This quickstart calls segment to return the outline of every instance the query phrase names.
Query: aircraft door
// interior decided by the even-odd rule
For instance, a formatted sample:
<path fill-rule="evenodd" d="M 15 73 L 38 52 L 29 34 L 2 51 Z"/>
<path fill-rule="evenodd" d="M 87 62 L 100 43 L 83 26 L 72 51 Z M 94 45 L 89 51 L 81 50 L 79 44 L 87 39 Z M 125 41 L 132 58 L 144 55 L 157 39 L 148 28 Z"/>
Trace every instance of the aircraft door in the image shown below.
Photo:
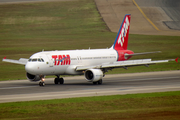
<path fill-rule="evenodd" d="M 54 62 L 55 62 L 53 58 L 49 55 L 47 55 L 48 60 L 47 64 L 49 64 L 49 67 L 53 67 L 54 66 Z"/>
<path fill-rule="evenodd" d="M 82 63 L 82 61 L 81 56 L 77 56 L 78 63 Z"/>
<path fill-rule="evenodd" d="M 54 60 L 51 58 L 49 62 L 49 66 L 52 67 L 54 66 Z"/>

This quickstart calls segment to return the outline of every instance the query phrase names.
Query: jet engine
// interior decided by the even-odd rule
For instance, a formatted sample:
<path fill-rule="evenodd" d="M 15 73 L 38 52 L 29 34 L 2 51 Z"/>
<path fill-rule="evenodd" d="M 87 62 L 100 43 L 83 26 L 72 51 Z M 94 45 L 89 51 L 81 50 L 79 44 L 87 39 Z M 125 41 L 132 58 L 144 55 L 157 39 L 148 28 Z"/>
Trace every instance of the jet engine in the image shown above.
<path fill-rule="evenodd" d="M 41 80 L 40 76 L 38 75 L 33 75 L 29 73 L 26 73 L 26 77 L 31 81 L 37 81 Z"/>
<path fill-rule="evenodd" d="M 85 78 L 89 81 L 95 82 L 101 80 L 103 76 L 103 72 L 99 69 L 88 69 L 87 71 L 86 69 L 84 76 L 85 74 Z"/>

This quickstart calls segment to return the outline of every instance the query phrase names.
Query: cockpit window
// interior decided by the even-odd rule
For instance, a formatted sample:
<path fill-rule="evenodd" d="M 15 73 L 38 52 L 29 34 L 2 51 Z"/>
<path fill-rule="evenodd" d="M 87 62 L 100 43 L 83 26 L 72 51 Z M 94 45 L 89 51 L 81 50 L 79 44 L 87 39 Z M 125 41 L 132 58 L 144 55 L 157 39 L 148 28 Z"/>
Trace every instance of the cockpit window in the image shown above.
<path fill-rule="evenodd" d="M 41 62 L 41 60 L 42 59 L 38 58 L 38 61 Z"/>
<path fill-rule="evenodd" d="M 36 59 L 32 59 L 32 62 L 36 62 L 38 60 Z"/>
<path fill-rule="evenodd" d="M 41 57 L 41 61 L 44 62 L 44 61 Z"/>

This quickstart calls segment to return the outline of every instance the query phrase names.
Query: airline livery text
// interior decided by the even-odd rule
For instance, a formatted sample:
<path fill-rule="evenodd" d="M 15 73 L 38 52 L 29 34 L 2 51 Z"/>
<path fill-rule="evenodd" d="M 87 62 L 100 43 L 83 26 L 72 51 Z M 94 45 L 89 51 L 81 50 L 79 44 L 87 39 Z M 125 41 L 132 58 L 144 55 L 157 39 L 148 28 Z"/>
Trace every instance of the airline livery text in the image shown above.
<path fill-rule="evenodd" d="M 52 59 L 54 60 L 54 64 L 55 66 L 58 65 L 70 65 L 71 61 L 70 59 L 70 55 L 52 55 Z"/>
<path fill-rule="evenodd" d="M 125 38 L 130 24 L 129 21 L 128 17 L 126 17 L 124 22 L 122 26 L 122 30 L 119 36 L 118 40 L 118 44 L 122 44 L 120 45 L 123 46 L 124 40 L 124 36 Z"/>

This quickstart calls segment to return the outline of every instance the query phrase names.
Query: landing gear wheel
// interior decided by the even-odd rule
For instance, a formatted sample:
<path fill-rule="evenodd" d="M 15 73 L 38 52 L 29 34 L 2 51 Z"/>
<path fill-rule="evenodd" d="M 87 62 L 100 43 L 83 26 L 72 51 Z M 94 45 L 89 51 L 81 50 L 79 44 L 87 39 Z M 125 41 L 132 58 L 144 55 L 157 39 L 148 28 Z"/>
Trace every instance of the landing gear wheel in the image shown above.
<path fill-rule="evenodd" d="M 98 82 L 93 82 L 94 85 L 98 84 L 96 83 Z"/>
<path fill-rule="evenodd" d="M 62 78 L 59 79 L 60 84 L 64 84 L 64 79 Z"/>
<path fill-rule="evenodd" d="M 60 84 L 58 83 L 63 84 L 64 84 L 64 79 L 62 78 L 55 78 L 54 81 L 55 84 Z"/>
<path fill-rule="evenodd" d="M 39 86 L 44 86 L 45 84 L 45 82 L 40 81 L 39 84 Z"/>
<path fill-rule="evenodd" d="M 101 85 L 102 83 L 102 79 L 96 82 L 93 82 L 94 85 L 98 84 Z"/>
<path fill-rule="evenodd" d="M 98 81 L 98 84 L 101 85 L 102 83 L 102 79 Z"/>
<path fill-rule="evenodd" d="M 58 78 L 55 78 L 54 81 L 55 84 L 58 84 L 59 80 Z"/>

